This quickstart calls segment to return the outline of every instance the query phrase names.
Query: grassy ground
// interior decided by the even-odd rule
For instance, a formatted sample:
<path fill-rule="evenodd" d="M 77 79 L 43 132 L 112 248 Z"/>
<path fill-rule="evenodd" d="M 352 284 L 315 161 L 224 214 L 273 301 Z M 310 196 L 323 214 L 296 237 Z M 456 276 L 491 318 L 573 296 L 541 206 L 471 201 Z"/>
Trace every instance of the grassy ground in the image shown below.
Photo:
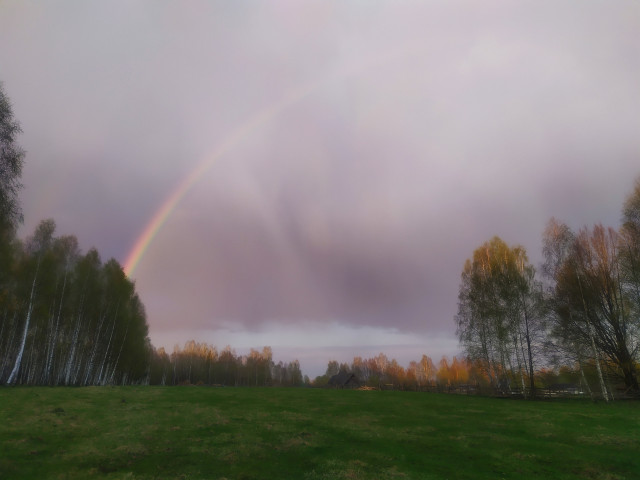
<path fill-rule="evenodd" d="M 640 478 L 640 402 L 620 402 L 609 405 L 584 401 L 533 402 L 406 392 L 352 391 L 301 389 L 247 389 L 195 387 L 97 387 L 89 388 L 0 388 L 0 479 L 70 479 L 103 478 L 126 479 L 375 479 L 591 479 L 614 480 Z"/>

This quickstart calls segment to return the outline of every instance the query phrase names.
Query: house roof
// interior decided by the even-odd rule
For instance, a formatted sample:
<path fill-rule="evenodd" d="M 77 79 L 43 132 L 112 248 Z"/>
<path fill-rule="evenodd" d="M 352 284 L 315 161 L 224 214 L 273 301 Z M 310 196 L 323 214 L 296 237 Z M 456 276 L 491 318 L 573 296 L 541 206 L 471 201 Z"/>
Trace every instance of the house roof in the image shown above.
<path fill-rule="evenodd" d="M 342 371 L 337 374 L 332 376 L 329 380 L 329 385 L 343 386 L 352 383 L 358 383 L 356 376 L 352 373 Z"/>

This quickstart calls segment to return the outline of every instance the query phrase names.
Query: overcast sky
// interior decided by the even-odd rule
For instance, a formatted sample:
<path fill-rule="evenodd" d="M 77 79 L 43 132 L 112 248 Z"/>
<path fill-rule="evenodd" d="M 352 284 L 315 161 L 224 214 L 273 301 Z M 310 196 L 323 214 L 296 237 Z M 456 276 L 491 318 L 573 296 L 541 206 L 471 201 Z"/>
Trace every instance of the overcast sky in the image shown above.
<path fill-rule="evenodd" d="M 318 375 L 331 358 L 349 362 L 354 355 L 373 356 L 381 351 L 405 364 L 426 352 L 435 360 L 458 353 L 454 322 L 460 273 L 474 249 L 494 235 L 526 247 L 533 264 L 540 263 L 541 233 L 552 215 L 576 228 L 597 222 L 618 227 L 622 203 L 640 172 L 640 5 L 637 1 L 434 2 L 358 1 L 90 1 L 33 2 L 0 0 L 0 78 L 24 131 L 20 141 L 27 152 L 23 181 L 24 238 L 44 218 L 55 219 L 59 234 L 76 234 L 84 251 L 95 245 L 105 261 L 112 256 L 124 264 L 148 223 L 187 177 L 201 165 L 209 165 L 167 218 L 131 273 L 147 311 L 152 343 L 169 348 L 190 339 L 243 350 L 271 345 L 277 360 L 300 359 L 305 374 Z"/>

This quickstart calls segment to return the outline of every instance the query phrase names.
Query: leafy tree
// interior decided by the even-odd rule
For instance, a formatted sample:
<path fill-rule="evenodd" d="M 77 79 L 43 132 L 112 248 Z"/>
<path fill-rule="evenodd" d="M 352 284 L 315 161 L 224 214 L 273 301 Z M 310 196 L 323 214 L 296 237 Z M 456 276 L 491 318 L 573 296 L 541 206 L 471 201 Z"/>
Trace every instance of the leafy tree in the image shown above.
<path fill-rule="evenodd" d="M 535 279 L 535 269 L 529 264 L 524 248 L 519 246 L 511 248 L 497 236 L 474 251 L 472 259 L 467 260 L 463 269 L 459 295 L 458 313 L 456 317 L 458 335 L 470 361 L 480 361 L 493 386 L 506 385 L 518 374 L 525 389 L 525 376 L 529 377 L 530 394 L 535 395 L 534 366 L 536 339 L 542 329 L 541 323 L 543 308 L 541 285 Z"/>
<path fill-rule="evenodd" d="M 469 368 L 466 361 L 462 360 L 458 360 L 455 355 L 449 368 L 449 372 L 450 378 L 452 383 L 457 384 L 464 384 L 468 382 L 469 376 Z"/>
<path fill-rule="evenodd" d="M 622 225 L 619 238 L 620 242 L 620 258 L 624 287 L 630 301 L 631 314 L 637 319 L 640 318 L 640 178 L 638 178 L 635 183 L 633 192 L 627 198 L 623 206 Z"/>
<path fill-rule="evenodd" d="M 387 365 L 385 369 L 386 378 L 388 383 L 394 386 L 394 388 L 403 388 L 405 381 L 405 371 L 403 367 L 399 364 L 394 357 Z"/>
<path fill-rule="evenodd" d="M 584 372 L 588 360 L 596 357 L 595 342 L 591 342 L 593 335 L 590 331 L 587 339 L 578 334 L 579 328 L 579 318 L 570 312 L 569 301 L 565 296 L 567 292 L 557 288 L 556 282 L 570 271 L 568 267 L 576 239 L 575 235 L 567 225 L 552 217 L 546 226 L 543 236 L 543 251 L 544 259 L 543 272 L 545 277 L 549 282 L 547 289 L 547 303 L 552 314 L 548 338 L 545 344 L 548 356 L 554 364 L 562 366 L 567 365 L 577 365 L 587 389 L 591 391 Z M 606 399 L 606 390 L 600 369 L 600 362 L 597 361 L 599 378 L 603 393 Z"/>
<path fill-rule="evenodd" d="M 340 363 L 335 360 L 329 360 L 325 374 L 328 378 L 329 378 L 339 373 L 340 369 Z"/>
<path fill-rule="evenodd" d="M 436 368 L 431 358 L 427 355 L 423 355 L 420 361 L 420 374 L 419 378 L 422 378 L 426 384 L 430 384 L 435 380 L 436 372 Z"/>
<path fill-rule="evenodd" d="M 18 197 L 18 193 L 22 186 L 20 180 L 23 165 L 24 151 L 17 143 L 16 137 L 21 131 L 20 125 L 14 118 L 11 103 L 4 91 L 2 83 L 0 83 L 0 230 L 16 226 L 18 222 L 22 221 L 22 215 Z"/>
<path fill-rule="evenodd" d="M 286 367 L 288 381 L 286 386 L 294 386 L 298 387 L 304 385 L 303 377 L 298 359 L 288 363 Z"/>
<path fill-rule="evenodd" d="M 153 385 L 173 385 L 171 359 L 162 346 L 158 349 L 153 348 L 152 351 L 150 365 L 150 372 L 149 383 Z"/>
<path fill-rule="evenodd" d="M 437 380 L 440 385 L 445 385 L 449 386 L 451 382 L 450 375 L 450 371 L 449 362 L 446 356 L 443 356 L 438 364 L 438 369 L 436 375 Z"/>
<path fill-rule="evenodd" d="M 598 224 L 591 229 L 583 228 L 573 238 L 570 250 L 555 272 L 555 287 L 553 301 L 555 312 L 555 333 L 559 334 L 562 342 L 574 344 L 579 352 L 585 352 L 584 346 L 590 346 L 598 372 L 603 395 L 607 398 L 607 391 L 601 370 L 601 357 L 606 365 L 614 365 L 608 370 L 611 374 L 621 377 L 629 390 L 637 392 L 636 358 L 638 350 L 638 335 L 640 327 L 637 317 L 633 313 L 634 305 L 632 301 L 634 289 L 628 267 L 625 275 L 625 257 L 619 249 L 629 240 L 622 240 L 615 230 Z M 627 261 L 633 252 L 626 251 Z"/>
<path fill-rule="evenodd" d="M 18 193 L 21 187 L 20 180 L 24 156 L 24 152 L 17 142 L 17 136 L 21 131 L 19 123 L 14 119 L 11 104 L 0 81 L 0 354 L 3 358 L 0 362 L 0 381 L 3 377 L 6 368 L 15 369 L 14 355 L 15 351 L 11 348 L 15 340 L 19 335 L 19 304 L 21 299 L 16 296 L 16 288 L 17 258 L 20 253 L 21 245 L 15 240 L 15 233 L 17 225 L 22 219 L 21 211 L 18 200 Z"/>
<path fill-rule="evenodd" d="M 366 382 L 368 379 L 368 369 L 365 361 L 359 356 L 354 357 L 350 370 L 361 382 Z"/>

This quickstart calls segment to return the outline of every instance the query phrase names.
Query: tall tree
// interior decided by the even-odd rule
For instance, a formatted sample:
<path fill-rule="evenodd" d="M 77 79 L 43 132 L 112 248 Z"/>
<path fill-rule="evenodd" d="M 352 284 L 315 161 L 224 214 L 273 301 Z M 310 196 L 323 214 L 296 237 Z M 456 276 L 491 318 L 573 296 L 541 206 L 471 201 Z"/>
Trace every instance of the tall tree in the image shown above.
<path fill-rule="evenodd" d="M 427 355 L 423 355 L 420 361 L 420 375 L 426 384 L 430 384 L 435 378 L 436 368 L 431 358 Z"/>
<path fill-rule="evenodd" d="M 618 248 L 621 242 L 616 231 L 596 224 L 592 229 L 583 228 L 576 237 L 571 255 L 557 281 L 557 293 L 565 302 L 565 315 L 569 315 L 574 321 L 572 332 L 580 340 L 591 343 L 596 361 L 599 367 L 599 354 L 603 354 L 608 363 L 617 366 L 626 385 L 630 390 L 638 392 L 635 357 L 638 350 L 638 322 L 631 314 L 628 296 L 625 292 Z"/>
<path fill-rule="evenodd" d="M 50 219 L 41 222 L 36 229 L 33 236 L 28 242 L 28 249 L 35 259 L 35 269 L 32 278 L 23 332 L 20 344 L 13 368 L 7 381 L 8 384 L 15 383 L 21 366 L 32 316 L 36 300 L 35 296 L 37 283 L 42 259 L 46 254 L 52 242 L 53 236 L 55 229 L 55 223 Z"/>
<path fill-rule="evenodd" d="M 19 247 L 16 242 L 15 235 L 17 225 L 22 219 L 21 211 L 18 200 L 18 193 L 21 187 L 20 180 L 24 156 L 24 152 L 17 142 L 17 136 L 21 131 L 19 123 L 14 119 L 11 104 L 0 81 L 0 323 L 0 332 L 5 335 L 9 332 L 13 333 L 16 322 L 15 318 L 18 299 L 15 296 L 15 273 L 17 251 Z M 11 342 L 11 337 L 5 341 L 0 335 L 0 355 L 3 348 L 8 348 L 7 342 Z M 0 380 L 7 360 L 7 351 L 0 365 Z"/>
<path fill-rule="evenodd" d="M 335 360 L 330 360 L 328 363 L 326 370 L 325 375 L 330 378 L 330 377 L 339 373 L 340 367 L 340 363 Z"/>
<path fill-rule="evenodd" d="M 23 165 L 24 151 L 17 143 L 17 135 L 22 132 L 20 125 L 14 118 L 11 103 L 4 91 L 2 83 L 0 83 L 0 228 L 15 227 L 22 219 L 22 215 L 18 197 L 18 193 L 22 186 L 20 180 Z"/>
<path fill-rule="evenodd" d="M 576 234 L 565 224 L 552 217 L 547 224 L 543 236 L 543 252 L 544 258 L 543 273 L 548 282 L 546 294 L 546 302 L 549 308 L 551 321 L 549 331 L 549 337 L 545 343 L 549 358 L 557 365 L 577 364 L 586 387 L 590 390 L 584 371 L 587 363 L 591 358 L 596 363 L 599 380 L 604 398 L 608 397 L 598 358 L 592 331 L 586 337 L 580 334 L 580 328 L 581 316 L 572 311 L 567 289 L 558 288 L 558 282 L 562 283 L 562 277 L 571 274 L 572 256 L 576 240 Z"/>
<path fill-rule="evenodd" d="M 638 178 L 635 183 L 633 192 L 627 198 L 623 206 L 622 225 L 620 232 L 620 259 L 625 290 L 629 296 L 631 304 L 632 314 L 636 319 L 640 319 L 640 178 Z"/>
<path fill-rule="evenodd" d="M 540 329 L 542 315 L 541 286 L 535 279 L 535 270 L 529 263 L 523 246 L 510 247 L 497 236 L 474 251 L 472 258 L 466 261 L 462 274 L 459 295 L 458 313 L 456 317 L 458 335 L 469 359 L 481 362 L 492 385 L 505 388 L 518 373 L 524 388 L 525 384 L 525 375 L 529 377 L 529 388 L 531 395 L 535 394 L 534 372 L 535 336 Z"/>

